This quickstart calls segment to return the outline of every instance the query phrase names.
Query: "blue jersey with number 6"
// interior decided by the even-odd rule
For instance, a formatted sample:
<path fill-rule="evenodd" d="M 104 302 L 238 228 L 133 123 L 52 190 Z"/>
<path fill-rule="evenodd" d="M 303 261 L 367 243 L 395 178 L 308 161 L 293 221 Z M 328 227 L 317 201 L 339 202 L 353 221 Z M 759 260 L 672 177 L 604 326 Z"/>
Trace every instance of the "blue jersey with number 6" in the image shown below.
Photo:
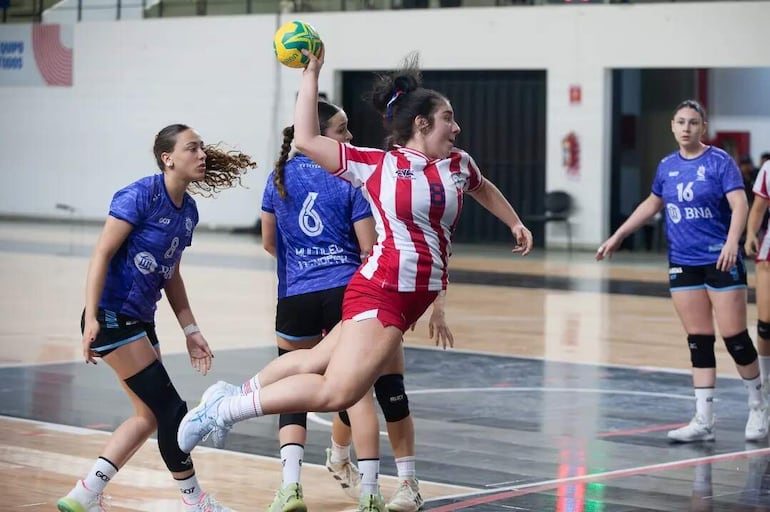
<path fill-rule="evenodd" d="M 157 302 L 161 297 L 161 290 L 173 275 L 184 248 L 191 245 L 193 232 L 198 222 L 198 212 L 194 199 L 185 192 L 182 206 L 176 207 L 169 197 L 162 173 L 140 179 L 115 193 L 110 208 L 109 215 L 133 225 L 133 230 L 110 261 L 103 292 L 98 307 L 147 322 L 153 322 Z"/>
<path fill-rule="evenodd" d="M 742 176 L 733 158 L 721 149 L 711 146 L 701 155 L 693 159 L 684 159 L 677 150 L 661 160 L 652 187 L 652 193 L 663 199 L 669 250 L 669 261 L 674 264 L 690 266 L 708 265 L 716 262 L 726 241 L 731 218 L 731 210 L 725 194 L 738 189 L 744 190 Z"/>
<path fill-rule="evenodd" d="M 372 216 L 370 207 L 360 191 L 345 181 L 334 177 L 304 155 L 297 155 L 286 163 L 284 170 L 284 185 L 287 196 L 282 199 L 275 187 L 273 180 L 274 172 L 269 174 L 263 196 L 262 210 L 276 216 L 276 233 L 278 298 L 320 291 L 346 285 L 361 262 L 359 246 L 353 228 L 353 223 Z"/>

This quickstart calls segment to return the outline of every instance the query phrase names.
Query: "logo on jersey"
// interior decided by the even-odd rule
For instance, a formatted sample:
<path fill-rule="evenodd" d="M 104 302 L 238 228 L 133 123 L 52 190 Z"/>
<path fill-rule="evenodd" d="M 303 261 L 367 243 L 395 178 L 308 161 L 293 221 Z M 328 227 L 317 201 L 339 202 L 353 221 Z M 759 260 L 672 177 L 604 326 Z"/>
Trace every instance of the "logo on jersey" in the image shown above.
<path fill-rule="evenodd" d="M 696 171 L 697 175 L 696 181 L 705 181 L 706 179 L 705 175 L 706 171 L 706 170 L 705 166 L 701 165 L 700 165 Z"/>
<path fill-rule="evenodd" d="M 171 219 L 170 218 L 162 217 L 159 219 L 159 223 L 162 225 L 169 225 L 171 221 Z"/>
<path fill-rule="evenodd" d="M 670 171 L 668 174 L 669 177 L 675 177 L 679 175 L 679 171 Z"/>
<path fill-rule="evenodd" d="M 190 217 L 186 217 L 185 222 L 186 235 L 187 237 L 191 237 L 193 228 L 194 227 L 192 219 Z"/>
<path fill-rule="evenodd" d="M 309 192 L 304 202 L 298 217 L 298 225 L 303 233 L 310 237 L 315 237 L 320 235 L 324 229 L 324 224 L 318 212 L 314 210 L 315 202 L 318 196 L 318 192 Z"/>
<path fill-rule="evenodd" d="M 467 190 L 467 178 L 460 173 L 452 173 L 451 178 L 454 184 L 458 189 Z"/>
<path fill-rule="evenodd" d="M 404 169 L 396 169 L 395 173 L 398 180 L 399 179 L 411 179 L 411 180 L 415 179 L 412 169 L 408 168 Z"/>
<path fill-rule="evenodd" d="M 136 254 L 134 258 L 134 263 L 136 267 L 141 273 L 145 275 L 153 273 L 157 268 L 157 263 L 154 257 L 151 253 L 143 251 Z"/>
<path fill-rule="evenodd" d="M 667 210 L 669 217 L 674 224 L 681 222 L 682 216 L 680 210 L 675 204 L 669 203 L 667 206 Z"/>

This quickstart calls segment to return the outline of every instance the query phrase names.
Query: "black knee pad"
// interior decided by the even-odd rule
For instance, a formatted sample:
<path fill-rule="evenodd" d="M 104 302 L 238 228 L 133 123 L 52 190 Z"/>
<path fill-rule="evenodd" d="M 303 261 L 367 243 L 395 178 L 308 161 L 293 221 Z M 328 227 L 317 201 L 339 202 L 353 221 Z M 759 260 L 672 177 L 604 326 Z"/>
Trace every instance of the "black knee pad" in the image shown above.
<path fill-rule="evenodd" d="M 758 319 L 757 326 L 757 330 L 759 338 L 770 341 L 770 322 L 764 322 Z"/>
<path fill-rule="evenodd" d="M 757 360 L 758 355 L 747 329 L 733 336 L 727 337 L 724 338 L 725 345 L 736 364 L 743 366 L 751 364 Z"/>
<path fill-rule="evenodd" d="M 715 335 L 703 335 L 693 334 L 688 336 L 688 345 L 690 349 L 692 368 L 716 368 L 716 362 L 714 349 Z"/>
<path fill-rule="evenodd" d="M 182 419 L 188 410 L 186 404 L 181 398 L 173 385 L 161 361 L 157 360 L 140 372 L 125 380 L 128 386 L 148 407 L 154 413 L 158 427 L 157 438 L 160 453 L 169 471 L 174 472 L 185 472 L 193 467 L 189 454 L 182 452 L 177 443 L 177 430 Z"/>
<path fill-rule="evenodd" d="M 397 374 L 389 374 L 379 377 L 374 386 L 376 396 L 387 422 L 396 422 L 406 418 L 410 414 L 407 395 L 405 391 L 403 375 Z"/>
<path fill-rule="evenodd" d="M 343 410 L 338 413 L 339 417 L 343 424 L 350 428 L 351 424 L 347 411 Z"/>
<path fill-rule="evenodd" d="M 307 413 L 291 413 L 287 414 L 279 414 L 279 429 L 284 427 L 288 425 L 298 425 L 304 428 L 308 427 L 307 426 Z"/>

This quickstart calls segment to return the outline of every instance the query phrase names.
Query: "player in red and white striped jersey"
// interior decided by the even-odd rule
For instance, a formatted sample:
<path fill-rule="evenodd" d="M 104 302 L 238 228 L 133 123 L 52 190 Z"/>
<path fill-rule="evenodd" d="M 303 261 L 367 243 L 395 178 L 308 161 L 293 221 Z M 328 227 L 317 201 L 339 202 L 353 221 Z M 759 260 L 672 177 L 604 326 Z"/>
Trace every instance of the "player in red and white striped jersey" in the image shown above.
<path fill-rule="evenodd" d="M 770 162 L 765 162 L 762 166 L 753 185 L 754 200 L 748 217 L 745 243 L 744 248 L 747 256 L 755 256 L 756 264 L 756 300 L 758 317 L 757 328 L 757 346 L 761 377 L 765 389 L 770 389 L 770 241 L 770 229 L 762 224 L 770 206 Z M 764 229 L 760 243 L 758 235 Z"/>
<path fill-rule="evenodd" d="M 447 284 L 447 268 L 451 239 L 466 192 L 509 227 L 517 244 L 512 251 L 527 255 L 532 247 L 532 235 L 497 187 L 481 175 L 471 156 L 453 146 L 460 131 L 449 100 L 438 92 L 420 87 L 420 74 L 414 58 L 402 71 L 380 77 L 371 95 L 375 108 L 382 113 L 389 135 L 387 151 L 354 147 L 320 135 L 317 110 L 318 78 L 323 61 L 308 54 L 310 61 L 303 74 L 295 109 L 295 142 L 296 148 L 324 169 L 362 187 L 374 213 L 378 239 L 371 254 L 348 283 L 343 304 L 343 320 L 313 349 L 293 352 L 275 360 L 259 373 L 260 381 L 271 383 L 246 396 L 226 397 L 212 387 L 205 400 L 184 418 L 177 437 L 181 448 L 190 450 L 214 430 L 225 431 L 238 421 L 267 414 L 310 411 L 331 412 L 350 408 L 370 389 L 400 346 L 404 331 L 416 322 Z M 357 453 L 362 475 L 362 496 L 358 510 L 379 511 L 385 508 L 375 482 L 367 482 L 366 474 L 377 474 L 363 466 L 367 459 L 378 461 L 378 454 Z M 291 375 L 287 377 L 275 380 L 274 375 Z"/>

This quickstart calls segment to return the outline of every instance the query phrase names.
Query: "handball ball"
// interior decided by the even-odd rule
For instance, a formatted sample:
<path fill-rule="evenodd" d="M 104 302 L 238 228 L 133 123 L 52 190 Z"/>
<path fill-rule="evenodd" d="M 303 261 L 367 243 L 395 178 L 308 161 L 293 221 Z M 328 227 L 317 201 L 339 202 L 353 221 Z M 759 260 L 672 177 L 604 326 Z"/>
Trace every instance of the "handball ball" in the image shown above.
<path fill-rule="evenodd" d="M 317 32 L 310 24 L 300 21 L 294 20 L 286 23 L 277 30 L 274 36 L 273 46 L 277 60 L 288 67 L 297 68 L 305 67 L 310 60 L 302 54 L 301 50 L 305 49 L 316 56 L 319 57 L 323 48 L 323 44 Z"/>

